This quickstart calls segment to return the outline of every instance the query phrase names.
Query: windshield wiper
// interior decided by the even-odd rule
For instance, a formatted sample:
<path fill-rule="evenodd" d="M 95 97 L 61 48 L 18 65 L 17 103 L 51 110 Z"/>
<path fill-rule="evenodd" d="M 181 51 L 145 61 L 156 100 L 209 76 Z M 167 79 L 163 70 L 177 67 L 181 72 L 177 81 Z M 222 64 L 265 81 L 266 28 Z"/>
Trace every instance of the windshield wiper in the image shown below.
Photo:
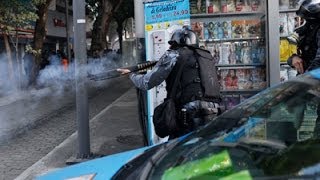
<path fill-rule="evenodd" d="M 242 138 L 235 142 L 234 143 L 230 142 L 216 141 L 211 143 L 210 145 L 215 146 L 227 147 L 234 148 L 238 148 L 236 147 L 247 149 L 245 150 L 249 150 L 259 152 L 266 154 L 272 154 L 276 153 L 281 150 L 286 148 L 287 146 L 284 144 L 283 143 L 271 140 L 266 140 L 250 138 Z"/>
<path fill-rule="evenodd" d="M 240 138 L 238 142 L 238 145 L 242 146 L 246 146 L 250 149 L 256 150 L 257 151 L 264 150 L 268 149 L 269 151 L 264 153 L 274 153 L 275 151 L 277 152 L 280 150 L 282 150 L 288 147 L 283 143 L 278 141 L 266 139 L 245 138 Z"/>

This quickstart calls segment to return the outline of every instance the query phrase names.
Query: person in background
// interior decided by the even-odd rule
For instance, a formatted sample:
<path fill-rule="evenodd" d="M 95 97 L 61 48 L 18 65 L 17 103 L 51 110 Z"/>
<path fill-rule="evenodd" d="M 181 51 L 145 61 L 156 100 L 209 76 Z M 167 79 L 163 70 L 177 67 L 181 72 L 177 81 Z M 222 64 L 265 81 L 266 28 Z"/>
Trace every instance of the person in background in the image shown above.
<path fill-rule="evenodd" d="M 23 58 L 24 65 L 24 69 L 26 76 L 26 86 L 28 87 L 32 83 L 31 81 L 32 71 L 35 64 L 35 57 L 33 52 L 32 51 L 32 47 L 29 45 L 26 46 L 25 54 Z"/>
<path fill-rule="evenodd" d="M 297 46 L 297 54 L 293 54 L 288 60 L 287 63 L 298 71 L 298 75 L 320 67 L 320 0 L 301 0 L 298 2 L 299 8 L 296 13 L 296 14 L 304 20 L 304 24 L 295 30 L 296 36 L 292 36 L 288 39 L 292 41 L 292 37 L 296 40 Z M 314 131 L 314 137 L 320 137 L 320 109 L 318 105 L 317 115 L 318 115 Z"/>
<path fill-rule="evenodd" d="M 68 68 L 69 62 L 66 56 L 64 55 L 63 54 L 61 63 L 62 65 L 63 70 L 66 74 L 68 72 Z"/>
<path fill-rule="evenodd" d="M 61 59 L 58 53 L 57 53 L 53 48 L 50 52 L 49 58 L 48 58 L 50 65 L 57 66 L 61 64 Z"/>
<path fill-rule="evenodd" d="M 212 56 L 209 51 L 199 48 L 198 39 L 195 33 L 188 28 L 184 27 L 184 28 L 176 30 L 169 41 L 170 47 L 162 56 L 152 70 L 145 74 L 139 74 L 131 73 L 130 78 L 136 87 L 142 90 L 147 90 L 159 85 L 164 81 L 166 82 L 166 86 L 167 94 L 171 94 L 171 90 L 176 76 L 182 67 L 182 73 L 174 95 L 175 102 L 177 111 L 186 111 L 186 124 L 182 117 L 177 117 L 178 121 L 179 130 L 169 135 L 169 139 L 172 139 L 181 136 L 198 128 L 199 127 L 204 125 L 218 115 L 219 111 L 219 104 L 221 100 L 220 95 L 220 87 L 217 76 L 216 68 Z M 119 69 L 117 70 L 123 74 L 130 73 L 130 69 Z M 201 65 L 206 62 L 205 66 Z M 205 77 L 201 75 L 205 73 Z M 203 59 L 200 61 L 200 56 Z"/>

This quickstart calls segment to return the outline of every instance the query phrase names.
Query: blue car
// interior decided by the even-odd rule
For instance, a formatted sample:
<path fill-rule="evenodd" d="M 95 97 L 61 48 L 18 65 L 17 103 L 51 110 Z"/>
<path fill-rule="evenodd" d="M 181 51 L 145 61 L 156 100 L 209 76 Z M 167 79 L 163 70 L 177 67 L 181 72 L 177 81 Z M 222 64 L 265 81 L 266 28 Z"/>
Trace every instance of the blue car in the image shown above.
<path fill-rule="evenodd" d="M 320 119 L 317 120 L 320 113 L 320 68 L 293 79 L 267 89 L 250 98 L 232 109 L 227 111 L 205 126 L 189 134 L 171 141 L 157 145 L 108 156 L 71 166 L 37 177 L 40 180 L 52 179 L 56 180 L 63 179 L 76 180 L 91 179 L 217 179 L 320 179 Z"/>

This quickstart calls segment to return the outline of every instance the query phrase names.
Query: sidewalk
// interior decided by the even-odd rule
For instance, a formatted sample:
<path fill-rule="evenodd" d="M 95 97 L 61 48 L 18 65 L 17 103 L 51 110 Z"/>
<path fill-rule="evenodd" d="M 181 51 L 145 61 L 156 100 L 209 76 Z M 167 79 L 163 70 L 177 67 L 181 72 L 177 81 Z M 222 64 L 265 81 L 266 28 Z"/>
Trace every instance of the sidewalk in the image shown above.
<path fill-rule="evenodd" d="M 133 149 L 138 148 L 143 146 L 142 133 L 139 123 L 138 105 L 138 101 L 135 88 L 132 88 L 90 120 L 90 134 L 91 152 L 94 154 L 101 154 L 106 155 L 113 154 Z M 20 180 L 32 179 L 39 175 L 58 168 L 67 167 L 66 163 L 70 158 L 75 156 L 78 150 L 78 146 L 77 133 L 74 133 L 62 143 L 45 156 L 26 170 L 15 179 Z"/>

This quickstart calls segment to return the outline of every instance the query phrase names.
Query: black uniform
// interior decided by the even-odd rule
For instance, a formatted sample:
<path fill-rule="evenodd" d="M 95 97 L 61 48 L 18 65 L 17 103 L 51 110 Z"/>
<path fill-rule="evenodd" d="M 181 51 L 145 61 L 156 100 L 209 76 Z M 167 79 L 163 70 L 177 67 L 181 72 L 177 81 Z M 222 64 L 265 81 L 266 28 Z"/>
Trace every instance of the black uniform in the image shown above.
<path fill-rule="evenodd" d="M 292 66 L 292 58 L 295 56 L 299 56 L 303 61 L 304 69 L 307 71 L 315 69 L 319 67 L 320 67 L 320 19 L 319 22 L 313 21 L 315 22 L 308 22 L 301 28 L 297 30 L 298 36 L 299 34 L 298 47 L 298 53 L 291 56 L 288 60 L 288 64 Z"/>
<path fill-rule="evenodd" d="M 132 74 L 130 77 L 134 84 L 139 88 L 145 90 L 149 89 L 160 84 L 164 81 L 166 81 L 166 87 L 167 91 L 171 91 L 176 76 L 181 65 L 183 66 L 182 73 L 179 84 L 178 84 L 175 97 L 176 99 L 176 108 L 179 112 L 182 109 L 186 109 L 187 113 L 187 125 L 182 125 L 182 121 L 178 116 L 179 121 L 178 123 L 181 128 L 180 132 L 176 132 L 170 136 L 170 138 L 177 137 L 189 132 L 204 124 L 216 116 L 218 113 L 220 98 L 220 88 L 213 59 L 209 51 L 204 50 L 188 46 L 182 46 L 167 51 L 160 59 L 153 69 L 145 75 L 139 74 Z"/>
<path fill-rule="evenodd" d="M 295 56 L 299 56 L 303 62 L 303 66 L 305 71 L 309 71 L 320 67 L 320 4 L 319 0 L 301 0 L 300 3 L 301 4 L 299 9 L 296 14 L 306 20 L 306 24 L 296 30 L 296 32 L 299 36 L 297 44 L 298 48 L 298 53 L 293 55 L 292 57 L 288 59 L 288 64 L 292 66 L 292 58 Z M 318 117 L 317 118 L 313 136 L 319 139 L 320 135 L 320 103 L 318 106 L 317 113 Z"/>

